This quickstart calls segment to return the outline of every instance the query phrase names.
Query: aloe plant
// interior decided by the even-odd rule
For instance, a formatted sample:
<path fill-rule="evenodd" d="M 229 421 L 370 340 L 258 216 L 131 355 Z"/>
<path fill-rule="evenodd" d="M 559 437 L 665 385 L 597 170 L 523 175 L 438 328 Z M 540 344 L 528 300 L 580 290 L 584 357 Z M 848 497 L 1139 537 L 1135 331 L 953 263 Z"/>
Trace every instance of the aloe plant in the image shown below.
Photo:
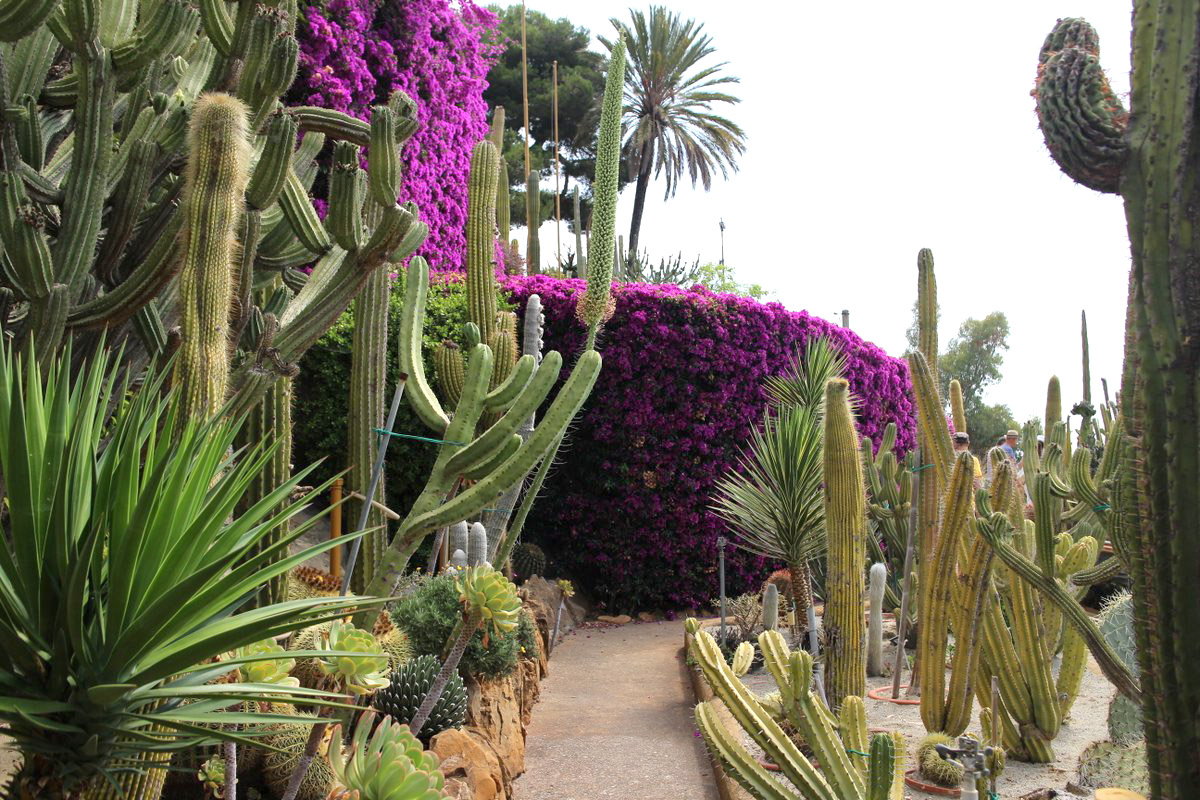
<path fill-rule="evenodd" d="M 234 421 L 185 419 L 178 392 L 164 389 L 165 372 L 149 373 L 136 395 L 117 379 L 120 355 L 105 350 L 71 369 L 71 349 L 47 360 L 44 378 L 31 356 L 20 356 L 7 344 L 0 351 L 0 459 L 7 509 L 0 555 L 0 719 L 26 761 L 15 780 L 21 797 L 61 797 L 114 782 L 143 759 L 147 731 L 157 731 L 155 751 L 165 752 L 223 741 L 252 743 L 264 726 L 284 721 L 304 724 L 316 718 L 226 709 L 239 701 L 333 703 L 335 694 L 270 681 L 209 684 L 234 666 L 277 659 L 277 652 L 260 649 L 220 663 L 207 663 L 235 650 L 378 603 L 362 598 L 315 598 L 245 609 L 261 584 L 333 546 L 328 542 L 289 556 L 288 547 L 316 521 L 297 526 L 289 536 L 255 551 L 270 529 L 298 513 L 302 503 L 277 508 L 310 472 L 303 469 L 241 515 L 234 509 L 252 478 L 273 455 L 270 448 L 254 447 L 229 457 L 238 426 Z"/>

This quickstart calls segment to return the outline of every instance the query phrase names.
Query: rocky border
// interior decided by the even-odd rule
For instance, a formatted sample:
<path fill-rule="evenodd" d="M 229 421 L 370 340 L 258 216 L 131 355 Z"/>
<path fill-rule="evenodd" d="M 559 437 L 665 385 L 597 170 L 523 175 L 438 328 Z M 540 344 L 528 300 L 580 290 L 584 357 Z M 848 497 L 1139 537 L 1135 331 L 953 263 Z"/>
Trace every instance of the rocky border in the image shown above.
<path fill-rule="evenodd" d="M 697 703 L 709 701 L 713 702 L 719 719 L 726 729 L 733 737 L 741 737 L 741 729 L 722 701 L 714 695 L 697 668 L 688 664 L 687 660 L 692 636 L 685 629 L 682 661 Z M 732 777 L 727 774 L 718 759 L 709 750 L 709 756 L 712 766 L 714 778 L 721 800 L 754 800 Z"/>

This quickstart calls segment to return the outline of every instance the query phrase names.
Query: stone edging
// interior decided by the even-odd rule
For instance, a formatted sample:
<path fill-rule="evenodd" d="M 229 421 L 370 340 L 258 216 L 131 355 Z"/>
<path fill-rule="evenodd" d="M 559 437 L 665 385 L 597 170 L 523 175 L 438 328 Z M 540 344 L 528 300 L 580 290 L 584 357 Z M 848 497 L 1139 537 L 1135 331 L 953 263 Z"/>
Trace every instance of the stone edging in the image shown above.
<path fill-rule="evenodd" d="M 692 635 L 685 630 L 682 656 L 684 669 L 687 673 L 691 687 L 697 703 L 710 701 L 714 703 L 718 718 L 733 737 L 740 738 L 741 729 L 721 700 L 715 696 L 697 669 L 688 665 L 687 661 Z M 732 778 L 727 774 L 716 756 L 709 752 L 714 778 L 721 800 L 752 800 L 751 796 Z"/>

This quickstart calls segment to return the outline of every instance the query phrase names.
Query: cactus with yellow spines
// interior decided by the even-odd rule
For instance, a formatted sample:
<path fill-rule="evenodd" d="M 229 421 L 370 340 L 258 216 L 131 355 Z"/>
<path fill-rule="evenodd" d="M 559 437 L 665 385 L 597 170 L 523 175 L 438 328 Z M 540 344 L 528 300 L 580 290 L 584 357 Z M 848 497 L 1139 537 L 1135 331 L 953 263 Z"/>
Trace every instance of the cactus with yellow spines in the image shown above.
<path fill-rule="evenodd" d="M 956 432 L 967 432 L 967 423 L 965 415 L 965 408 L 961 383 L 956 379 L 952 379 L 949 384 L 949 396 L 950 406 L 953 424 Z"/>
<path fill-rule="evenodd" d="M 765 664 L 779 688 L 777 713 L 799 731 L 821 765 L 819 770 L 805 757 L 759 698 L 749 691 L 729 667 L 714 639 L 691 618 L 684 625 L 691 635 L 689 653 L 716 697 L 720 699 L 744 732 L 772 759 L 794 790 L 773 778 L 726 728 L 715 712 L 714 701 L 701 702 L 695 708 L 696 722 L 709 748 L 727 772 L 756 799 L 781 800 L 887 800 L 895 795 L 896 775 L 903 776 L 903 747 L 896 747 L 896 738 L 887 734 L 876 735 L 867 748 L 865 722 L 861 698 L 848 698 L 839 721 L 812 691 L 813 663 L 810 653 L 790 650 L 778 631 L 763 631 L 758 640 Z"/>
<path fill-rule="evenodd" d="M 466 263 L 468 319 L 478 327 L 482 342 L 489 342 L 496 327 L 497 301 L 498 289 L 494 272 L 494 229 L 496 222 L 496 198 L 500 157 L 492 142 L 485 140 L 477 143 L 472 153 L 468 187 L 468 211 L 466 235 L 467 246 Z"/>
<path fill-rule="evenodd" d="M 193 108 L 188 137 L 190 157 L 186 173 L 183 198 L 184 218 L 181 241 L 180 298 L 181 344 L 174 380 L 184 398 L 186 417 L 210 417 L 225 403 L 230 369 L 229 315 L 234 295 L 234 266 L 238 245 L 235 235 L 242 211 L 243 196 L 249 181 L 250 146 L 247 136 L 247 108 L 238 100 L 230 95 L 212 94 L 201 97 Z"/>
<path fill-rule="evenodd" d="M 824 617 L 826 684 L 830 708 L 837 710 L 845 697 L 865 695 L 866 675 L 864 649 L 865 629 L 863 611 L 866 535 L 865 487 L 848 382 L 838 377 L 826 384 L 823 424 L 823 446 L 825 493 L 825 526 L 828 545 L 825 613 Z"/>

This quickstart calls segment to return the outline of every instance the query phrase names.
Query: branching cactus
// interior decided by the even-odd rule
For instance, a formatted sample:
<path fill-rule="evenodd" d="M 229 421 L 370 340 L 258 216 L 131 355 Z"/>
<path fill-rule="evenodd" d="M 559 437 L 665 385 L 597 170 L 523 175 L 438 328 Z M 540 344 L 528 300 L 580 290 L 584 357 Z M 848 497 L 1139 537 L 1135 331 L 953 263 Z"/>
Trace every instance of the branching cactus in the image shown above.
<path fill-rule="evenodd" d="M 1066 174 L 1092 190 L 1123 195 L 1132 254 L 1121 409 L 1130 452 L 1118 480 L 1127 499 L 1118 512 L 1129 538 L 1151 795 L 1166 800 L 1190 796 L 1200 782 L 1200 732 L 1194 722 L 1200 711 L 1200 686 L 1193 676 L 1200 657 L 1200 586 L 1194 567 L 1200 560 L 1200 468 L 1194 454 L 1200 451 L 1200 391 L 1197 384 L 1200 313 L 1196 303 L 1196 265 L 1200 257 L 1200 204 L 1196 198 L 1200 156 L 1196 126 L 1200 65 L 1195 58 L 1198 42 L 1194 5 L 1148 0 L 1134 4 L 1130 109 L 1126 109 L 1109 85 L 1100 64 L 1098 36 L 1082 19 L 1060 19 L 1041 48 L 1035 89 L 1039 122 L 1051 154 Z"/>
<path fill-rule="evenodd" d="M 711 635 L 699 629 L 699 622 L 690 618 L 685 624 L 692 637 L 689 651 L 716 697 L 720 699 L 744 732 L 765 752 L 796 791 L 773 779 L 737 738 L 726 729 L 712 701 L 698 703 L 695 710 L 697 724 L 709 748 L 729 774 L 754 797 L 763 800 L 890 800 L 897 776 L 903 776 L 903 746 L 896 747 L 896 738 L 888 734 L 875 735 L 869 743 L 861 698 L 847 697 L 841 719 L 836 718 L 812 691 L 813 657 L 802 650 L 790 651 L 780 633 L 766 630 L 757 639 L 767 668 L 779 688 L 779 715 L 798 730 L 821 766 L 818 770 L 784 731 L 773 713 L 736 677 Z"/>
<path fill-rule="evenodd" d="M 887 577 L 884 600 L 885 608 L 898 609 L 901 604 L 904 564 L 909 535 L 912 500 L 912 468 L 906 463 L 899 460 L 893 452 L 897 431 L 895 423 L 888 423 L 877 450 L 869 437 L 863 437 L 860 448 L 868 486 L 868 519 L 874 530 L 868 538 L 869 555 L 875 561 L 886 565 Z"/>
<path fill-rule="evenodd" d="M 824 626 L 827 691 L 830 708 L 838 709 L 844 697 L 864 695 L 866 691 L 864 646 L 865 632 L 863 609 L 865 561 L 865 489 L 856 429 L 846 379 L 837 378 L 829 381 L 826 387 L 823 424 L 825 499 L 825 523 L 828 545 Z"/>

